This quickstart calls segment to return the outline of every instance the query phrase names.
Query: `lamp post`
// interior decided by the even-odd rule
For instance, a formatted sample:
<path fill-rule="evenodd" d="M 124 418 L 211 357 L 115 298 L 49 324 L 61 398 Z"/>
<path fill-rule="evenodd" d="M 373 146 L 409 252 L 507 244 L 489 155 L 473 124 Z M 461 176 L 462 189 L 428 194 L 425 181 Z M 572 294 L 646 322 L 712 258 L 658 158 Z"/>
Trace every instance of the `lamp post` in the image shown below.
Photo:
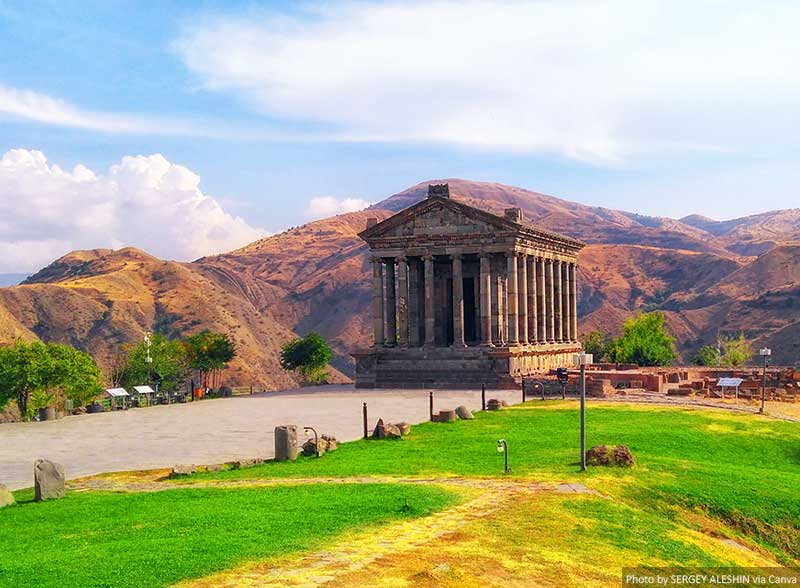
<path fill-rule="evenodd" d="M 313 432 L 314 436 L 315 448 L 315 453 L 317 458 L 321 457 L 320 456 L 319 443 L 319 438 L 316 430 L 312 427 L 304 427 L 304 432 L 306 436 L 309 436 L 309 432 Z"/>
<path fill-rule="evenodd" d="M 500 453 L 504 453 L 504 473 L 509 475 L 510 471 L 509 462 L 508 444 L 505 439 L 500 439 L 497 443 L 497 451 Z"/>
<path fill-rule="evenodd" d="M 768 362 L 771 355 L 771 349 L 765 347 L 759 350 L 759 354 L 763 359 L 762 385 L 761 396 L 761 402 L 760 413 L 763 414 L 765 410 L 766 386 L 766 371 Z"/>
<path fill-rule="evenodd" d="M 150 384 L 151 378 L 151 368 L 153 360 L 150 352 L 151 350 L 151 334 L 149 331 L 144 334 L 144 341 L 146 350 L 146 354 L 145 361 L 147 368 L 147 378 L 148 384 Z"/>
<path fill-rule="evenodd" d="M 580 465 L 581 471 L 586 471 L 586 461 L 585 418 L 585 408 L 586 378 L 585 373 L 586 365 L 593 364 L 593 355 L 583 352 L 574 355 L 574 363 L 580 367 L 580 440 L 581 452 Z"/>

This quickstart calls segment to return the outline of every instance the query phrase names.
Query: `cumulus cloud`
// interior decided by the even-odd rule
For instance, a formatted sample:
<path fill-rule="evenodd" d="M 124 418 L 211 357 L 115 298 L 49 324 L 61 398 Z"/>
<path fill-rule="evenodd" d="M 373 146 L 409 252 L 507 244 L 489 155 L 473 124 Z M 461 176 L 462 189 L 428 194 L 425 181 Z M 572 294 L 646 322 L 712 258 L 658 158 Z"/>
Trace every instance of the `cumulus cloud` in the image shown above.
<path fill-rule="evenodd" d="M 81 164 L 68 171 L 49 163 L 42 152 L 15 148 L 5 153 L 0 160 L 0 272 L 34 271 L 73 249 L 132 246 L 139 247 L 159 257 L 188 260 L 242 246 L 265 235 L 265 231 L 251 226 L 243 219 L 227 213 L 215 199 L 200 191 L 200 177 L 187 168 L 170 162 L 160 154 L 124 157 L 104 175 L 99 175 Z"/>
<path fill-rule="evenodd" d="M 358 211 L 370 206 L 370 203 L 363 199 L 359 198 L 339 198 L 327 196 L 312 198 L 306 210 L 307 217 L 313 219 L 323 218 L 339 214 Z"/>
<path fill-rule="evenodd" d="M 342 140 L 436 142 L 521 152 L 545 152 L 611 165 L 634 156 L 676 150 L 752 150 L 778 136 L 795 141 L 785 130 L 798 116 L 800 37 L 796 33 L 800 4 L 786 0 L 766 3 L 706 1 L 572 0 L 526 2 L 510 1 L 458 1 L 313 4 L 291 14 L 208 15 L 188 25 L 173 46 L 206 89 L 234 94 L 271 117 L 303 121 Z"/>

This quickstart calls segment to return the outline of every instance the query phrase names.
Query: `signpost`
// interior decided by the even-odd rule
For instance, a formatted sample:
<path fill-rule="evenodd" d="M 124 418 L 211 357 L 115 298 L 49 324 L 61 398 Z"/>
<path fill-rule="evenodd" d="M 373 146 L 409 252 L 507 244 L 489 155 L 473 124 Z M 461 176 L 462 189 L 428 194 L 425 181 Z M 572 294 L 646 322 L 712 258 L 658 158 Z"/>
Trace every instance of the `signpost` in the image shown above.
<path fill-rule="evenodd" d="M 765 410 L 766 386 L 766 371 L 768 362 L 771 355 L 771 349 L 765 347 L 759 350 L 759 354 L 763 359 L 762 385 L 761 396 L 761 402 L 760 413 L 763 414 Z"/>

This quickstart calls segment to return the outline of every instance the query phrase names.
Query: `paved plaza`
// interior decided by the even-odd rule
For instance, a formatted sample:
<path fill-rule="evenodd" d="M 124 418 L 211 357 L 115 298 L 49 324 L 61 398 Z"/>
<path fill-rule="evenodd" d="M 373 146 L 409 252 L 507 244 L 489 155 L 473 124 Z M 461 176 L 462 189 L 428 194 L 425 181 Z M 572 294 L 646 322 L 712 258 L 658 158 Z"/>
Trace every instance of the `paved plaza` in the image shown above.
<path fill-rule="evenodd" d="M 0 482 L 14 489 L 33 486 L 33 461 L 42 458 L 62 463 L 69 479 L 105 472 L 170 467 L 178 463 L 207 464 L 254 457 L 272 458 L 274 449 L 273 430 L 276 425 L 290 424 L 315 427 L 317 431 L 334 435 L 341 441 L 358 439 L 363 435 L 362 403 L 367 402 L 371 427 L 381 417 L 390 422 L 405 421 L 414 424 L 428 420 L 428 390 L 356 390 L 351 386 L 324 386 L 318 387 L 131 410 L 92 415 L 71 416 L 57 421 L 7 424 L 0 425 Z M 480 409 L 480 391 L 456 391 L 436 390 L 434 410 L 451 409 L 462 404 L 474 410 Z M 502 398 L 511 404 L 521 401 L 518 391 L 486 391 L 487 398 Z"/>

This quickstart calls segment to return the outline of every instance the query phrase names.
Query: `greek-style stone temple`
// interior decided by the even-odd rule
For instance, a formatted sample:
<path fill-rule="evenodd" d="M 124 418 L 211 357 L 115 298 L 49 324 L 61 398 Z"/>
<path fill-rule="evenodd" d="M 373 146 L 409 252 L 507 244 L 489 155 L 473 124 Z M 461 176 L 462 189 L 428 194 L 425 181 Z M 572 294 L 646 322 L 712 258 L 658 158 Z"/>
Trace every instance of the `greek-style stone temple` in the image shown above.
<path fill-rule="evenodd" d="M 523 221 L 521 209 L 509 207 L 501 217 L 451 199 L 447 185 L 429 185 L 428 198 L 380 222 L 371 218 L 360 237 L 368 243 L 371 254 L 373 291 L 372 308 L 374 343 L 371 348 L 355 352 L 357 387 L 404 387 L 475 388 L 484 383 L 491 388 L 516 386 L 523 376 L 571 364 L 573 354 L 580 351 L 577 320 L 577 253 L 585 244 L 573 239 L 543 230 Z"/>

